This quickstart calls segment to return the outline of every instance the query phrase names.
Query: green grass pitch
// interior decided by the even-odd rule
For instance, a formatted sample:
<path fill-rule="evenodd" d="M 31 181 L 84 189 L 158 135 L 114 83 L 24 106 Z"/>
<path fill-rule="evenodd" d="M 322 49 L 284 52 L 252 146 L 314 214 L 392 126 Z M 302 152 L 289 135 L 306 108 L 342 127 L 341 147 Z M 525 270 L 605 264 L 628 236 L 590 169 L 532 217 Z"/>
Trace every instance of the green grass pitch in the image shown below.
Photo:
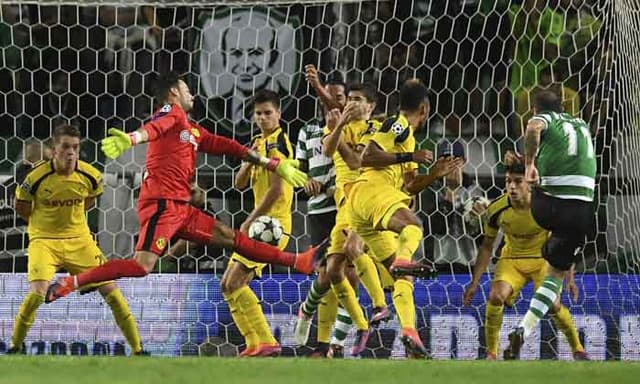
<path fill-rule="evenodd" d="M 522 362 L 370 360 L 344 360 L 294 359 L 286 358 L 270 359 L 188 358 L 137 358 L 95 357 L 0 356 L 0 383 L 20 384 L 25 383 L 58 384 L 63 383 L 156 384 L 172 383 L 189 384 L 205 383 L 210 384 L 259 383 L 331 384 L 386 383 L 390 384 L 421 383 L 471 384 L 476 383 L 498 384 L 505 383 L 511 384 L 590 383 L 614 384 L 638 383 L 640 379 L 640 363 L 618 362 L 570 362 L 548 361 Z"/>

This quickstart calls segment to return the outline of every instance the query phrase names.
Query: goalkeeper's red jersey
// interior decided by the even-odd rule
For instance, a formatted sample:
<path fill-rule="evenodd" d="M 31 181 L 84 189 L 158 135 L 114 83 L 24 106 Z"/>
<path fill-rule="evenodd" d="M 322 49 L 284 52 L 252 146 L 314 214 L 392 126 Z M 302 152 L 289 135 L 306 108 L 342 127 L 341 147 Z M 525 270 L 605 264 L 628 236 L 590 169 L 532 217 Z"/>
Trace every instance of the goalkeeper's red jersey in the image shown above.
<path fill-rule="evenodd" d="M 178 200 L 188 202 L 190 198 L 190 184 L 194 177 L 197 151 L 203 152 L 215 155 L 223 155 L 227 154 L 236 157 L 243 157 L 249 149 L 234 140 L 225 137 L 212 134 L 199 125 L 189 120 L 184 110 L 177 104 L 171 105 L 167 104 L 157 110 L 150 121 L 143 126 L 149 136 L 149 141 L 146 157 L 146 168 L 143 177 L 139 200 L 160 199 Z"/>

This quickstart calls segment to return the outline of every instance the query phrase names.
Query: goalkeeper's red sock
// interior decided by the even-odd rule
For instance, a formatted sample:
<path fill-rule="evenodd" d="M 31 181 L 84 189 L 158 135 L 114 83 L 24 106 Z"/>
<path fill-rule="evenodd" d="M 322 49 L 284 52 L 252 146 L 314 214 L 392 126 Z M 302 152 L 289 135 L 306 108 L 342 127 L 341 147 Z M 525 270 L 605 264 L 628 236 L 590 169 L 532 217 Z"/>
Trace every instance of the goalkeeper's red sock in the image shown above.
<path fill-rule="evenodd" d="M 235 231 L 234 246 L 234 250 L 243 256 L 251 260 L 263 263 L 273 263 L 291 267 L 295 266 L 296 255 L 289 252 L 285 252 L 274 246 L 261 242 L 252 239 L 242 232 Z"/>
<path fill-rule="evenodd" d="M 142 277 L 148 274 L 146 270 L 134 259 L 112 259 L 101 265 L 76 275 L 76 288 L 87 284 L 108 281 L 118 279 L 124 277 Z"/>

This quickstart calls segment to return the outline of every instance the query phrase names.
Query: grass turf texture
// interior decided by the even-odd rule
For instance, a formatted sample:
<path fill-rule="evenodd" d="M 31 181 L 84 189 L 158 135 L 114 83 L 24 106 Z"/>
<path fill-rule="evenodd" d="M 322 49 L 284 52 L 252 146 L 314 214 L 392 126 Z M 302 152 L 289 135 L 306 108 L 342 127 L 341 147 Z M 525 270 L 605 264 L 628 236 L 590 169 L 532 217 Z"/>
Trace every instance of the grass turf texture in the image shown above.
<path fill-rule="evenodd" d="M 590 383 L 637 383 L 640 375 L 640 363 L 618 362 L 570 362 L 548 361 L 522 362 L 358 360 L 289 359 L 285 358 L 271 359 L 185 358 L 132 358 L 100 357 L 0 356 L 0 383 L 20 384 L 24 383 L 65 384 L 82 382 L 91 384 L 108 383 L 162 384 L 167 383 L 193 384 L 200 383 L 262 383 L 328 384 L 333 383 L 446 383 L 450 384 L 465 383 L 511 384 Z"/>

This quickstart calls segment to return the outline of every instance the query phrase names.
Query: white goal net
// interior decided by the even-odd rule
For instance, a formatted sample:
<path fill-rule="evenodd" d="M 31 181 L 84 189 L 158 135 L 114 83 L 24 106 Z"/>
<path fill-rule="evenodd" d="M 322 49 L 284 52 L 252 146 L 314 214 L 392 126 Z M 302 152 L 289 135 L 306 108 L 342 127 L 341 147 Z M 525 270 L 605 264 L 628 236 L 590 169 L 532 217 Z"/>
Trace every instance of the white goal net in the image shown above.
<path fill-rule="evenodd" d="M 417 256 L 435 263 L 440 273 L 437 279 L 417 282 L 415 292 L 420 335 L 436 358 L 476 359 L 484 357 L 484 310 L 490 286 L 490 275 L 485 276 L 472 307 L 462 307 L 462 293 L 469 279 L 483 231 L 464 212 L 465 201 L 477 195 L 495 199 L 504 189 L 503 157 L 506 150 L 520 149 L 523 124 L 530 115 L 532 92 L 551 88 L 562 95 L 565 111 L 584 119 L 592 130 L 598 163 L 596 225 L 576 267 L 580 298 L 576 303 L 563 293 L 562 300 L 571 309 L 587 352 L 595 359 L 640 359 L 640 92 L 640 6 L 634 0 L 510 0 L 303 1 L 3 1 L 0 7 L 0 181 L 4 182 L 0 196 L 0 350 L 8 344 L 15 315 L 27 289 L 25 227 L 12 210 L 15 186 L 25 168 L 45 155 L 53 127 L 66 122 L 79 127 L 84 136 L 81 157 L 105 172 L 105 191 L 88 220 L 107 257 L 130 257 L 137 235 L 136 200 L 146 153 L 142 145 L 116 161 L 107 161 L 97 145 L 112 125 L 131 132 L 145 122 L 153 111 L 152 84 L 158 74 L 172 69 L 184 74 L 197 99 L 192 117 L 212 132 L 248 143 L 254 131 L 248 101 L 258 89 L 272 89 L 283 97 L 282 124 L 294 145 L 301 127 L 322 115 L 319 100 L 304 78 L 303 65 L 315 64 L 324 82 L 330 74 L 351 82 L 371 82 L 379 91 L 376 114 L 389 115 L 396 111 L 400 83 L 409 78 L 421 78 L 432 92 L 432 115 L 417 138 L 420 147 L 435 150 L 442 141 L 462 143 L 467 160 L 459 191 L 452 199 L 440 182 L 420 194 L 417 211 L 424 224 L 425 238 Z M 220 292 L 219 280 L 230 255 L 214 248 L 193 249 L 178 259 L 161 260 L 154 276 L 120 283 L 140 324 L 144 346 L 156 355 L 236 355 L 243 342 Z M 123 353 L 127 348 L 99 295 L 75 296 L 42 308 L 26 342 L 30 353 Z M 286 355 L 301 354 L 308 350 L 295 347 L 292 334 L 295 316 L 312 280 L 284 269 L 273 267 L 253 284 L 273 329 L 277 329 Z M 232 159 L 200 155 L 196 182 L 206 193 L 206 210 L 237 229 L 252 207 L 252 192 L 233 189 L 233 177 L 240 164 Z M 565 337 L 546 319 L 525 346 L 522 358 L 572 358 Z M 398 324 L 390 321 L 370 339 L 368 355 L 378 357 L 403 356 L 397 340 Z M 305 225 L 307 195 L 297 191 L 291 249 L 304 249 L 310 244 Z M 500 349 L 506 344 L 506 332 L 526 310 L 533 289 L 528 285 L 513 308 L 505 310 Z M 361 302 L 370 313 L 370 300 L 363 291 Z"/>

